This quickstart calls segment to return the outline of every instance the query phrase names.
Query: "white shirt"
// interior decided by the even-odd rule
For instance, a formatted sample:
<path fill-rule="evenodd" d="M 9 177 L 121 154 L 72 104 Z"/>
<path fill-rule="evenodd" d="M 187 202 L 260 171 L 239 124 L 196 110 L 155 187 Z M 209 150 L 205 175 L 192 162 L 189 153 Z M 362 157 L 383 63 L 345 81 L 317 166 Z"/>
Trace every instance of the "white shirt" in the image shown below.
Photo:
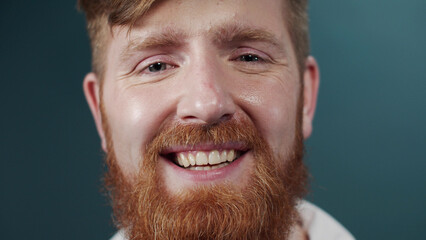
<path fill-rule="evenodd" d="M 331 216 L 318 207 L 311 203 L 303 200 L 298 206 L 299 211 L 303 220 L 303 226 L 307 231 L 309 235 L 309 240 L 355 240 L 355 238 L 338 222 Z M 123 230 L 119 230 L 110 240 L 126 240 L 125 234 Z"/>

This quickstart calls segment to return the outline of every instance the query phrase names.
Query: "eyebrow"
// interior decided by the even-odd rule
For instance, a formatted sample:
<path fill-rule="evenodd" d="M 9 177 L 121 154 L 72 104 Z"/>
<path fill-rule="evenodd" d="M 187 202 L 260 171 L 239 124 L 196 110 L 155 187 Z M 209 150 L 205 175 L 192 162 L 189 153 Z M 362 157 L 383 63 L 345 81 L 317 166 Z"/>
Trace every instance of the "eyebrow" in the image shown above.
<path fill-rule="evenodd" d="M 138 52 L 150 49 L 157 49 L 166 47 L 177 46 L 181 46 L 184 42 L 186 35 L 171 28 L 166 28 L 160 32 L 156 32 L 151 34 L 146 37 L 139 37 L 132 39 L 122 52 L 120 55 L 121 62 L 125 62 L 130 56 L 136 52 Z"/>
<path fill-rule="evenodd" d="M 217 46 L 227 46 L 233 43 L 248 42 L 263 42 L 271 45 L 281 51 L 285 52 L 284 46 L 274 34 L 266 30 L 249 26 L 236 22 L 230 22 L 207 30 L 207 34 L 213 39 L 213 43 Z M 168 27 L 159 32 L 154 32 L 145 37 L 139 37 L 132 39 L 119 56 L 122 63 L 123 63 L 136 52 L 144 51 L 150 49 L 158 49 L 166 47 L 178 47 L 183 45 L 188 36 L 187 34 L 172 27 Z"/>
<path fill-rule="evenodd" d="M 211 34 L 214 40 L 214 43 L 219 46 L 235 43 L 244 42 L 263 42 L 271 45 L 281 50 L 285 50 L 283 44 L 276 36 L 276 35 L 264 29 L 256 28 L 249 26 L 236 22 L 216 27 L 208 31 L 210 35 Z"/>

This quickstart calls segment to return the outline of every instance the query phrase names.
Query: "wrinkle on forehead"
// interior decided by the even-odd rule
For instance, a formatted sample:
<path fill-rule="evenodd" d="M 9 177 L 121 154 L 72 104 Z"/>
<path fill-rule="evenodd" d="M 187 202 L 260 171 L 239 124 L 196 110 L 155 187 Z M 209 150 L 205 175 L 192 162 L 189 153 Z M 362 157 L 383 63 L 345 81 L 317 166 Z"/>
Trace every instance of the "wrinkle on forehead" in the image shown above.
<path fill-rule="evenodd" d="M 121 59 L 127 59 L 134 51 L 142 51 L 148 49 L 164 47 L 168 46 L 173 47 L 181 45 L 189 38 L 192 37 L 207 36 L 216 46 L 221 46 L 234 43 L 245 42 L 260 42 L 268 44 L 285 53 L 286 51 L 286 47 L 282 38 L 271 31 L 261 27 L 257 27 L 237 21 L 233 20 L 231 21 L 224 21 L 222 25 L 220 22 L 194 32 L 187 32 L 191 30 L 182 29 L 173 24 L 165 26 L 157 27 L 155 29 L 149 28 L 144 31 L 136 31 L 128 36 L 127 37 L 127 44 L 121 54 Z M 116 35 L 121 35 L 124 33 L 123 29 L 118 29 L 115 31 Z"/>

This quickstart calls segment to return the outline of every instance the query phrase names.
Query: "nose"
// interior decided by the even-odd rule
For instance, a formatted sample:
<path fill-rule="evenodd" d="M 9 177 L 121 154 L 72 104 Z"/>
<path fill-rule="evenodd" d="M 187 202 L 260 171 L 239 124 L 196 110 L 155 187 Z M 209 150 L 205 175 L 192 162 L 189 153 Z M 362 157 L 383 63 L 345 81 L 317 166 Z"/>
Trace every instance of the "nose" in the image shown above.
<path fill-rule="evenodd" d="M 228 86 L 225 71 L 219 66 L 211 61 L 203 61 L 201 60 L 191 66 L 182 82 L 183 93 L 177 106 L 177 114 L 180 119 L 185 122 L 208 124 L 212 124 L 231 118 L 235 112 L 236 108 L 230 91 L 227 86 Z"/>

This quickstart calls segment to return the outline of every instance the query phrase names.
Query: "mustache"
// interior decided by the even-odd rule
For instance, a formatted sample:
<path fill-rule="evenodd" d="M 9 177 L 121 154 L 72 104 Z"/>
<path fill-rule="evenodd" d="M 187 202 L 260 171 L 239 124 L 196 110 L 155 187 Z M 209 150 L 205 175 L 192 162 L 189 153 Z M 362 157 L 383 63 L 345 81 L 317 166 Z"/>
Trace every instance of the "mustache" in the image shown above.
<path fill-rule="evenodd" d="M 246 119 L 231 118 L 231 119 L 212 124 L 180 123 L 168 123 L 161 127 L 159 132 L 151 139 L 146 147 L 145 151 L 148 155 L 153 154 L 163 153 L 180 146 L 184 146 L 188 148 L 202 145 L 217 146 L 230 145 L 240 149 L 251 149 L 256 148 L 261 138 L 261 136 L 252 122 Z"/>

